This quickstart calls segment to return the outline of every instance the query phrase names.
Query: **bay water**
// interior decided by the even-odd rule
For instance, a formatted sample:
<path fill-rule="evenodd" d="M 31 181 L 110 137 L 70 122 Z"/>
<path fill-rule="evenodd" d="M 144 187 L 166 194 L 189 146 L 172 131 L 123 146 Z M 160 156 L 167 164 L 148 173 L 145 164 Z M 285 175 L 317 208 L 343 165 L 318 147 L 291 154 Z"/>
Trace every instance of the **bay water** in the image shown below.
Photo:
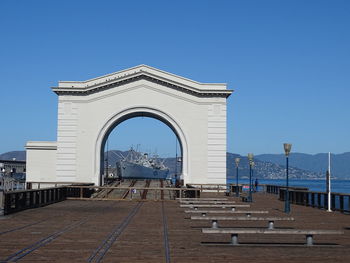
<path fill-rule="evenodd" d="M 309 188 L 310 191 L 317 191 L 326 192 L 326 180 L 306 180 L 294 179 L 290 179 L 289 182 L 289 186 L 294 187 L 305 187 Z M 345 193 L 350 194 L 350 180 L 332 180 L 331 183 L 331 191 L 337 193 Z M 286 184 L 286 180 L 284 179 L 258 179 L 259 184 L 267 184 L 285 186 Z M 249 179 L 239 179 L 239 184 L 243 183 L 244 184 L 249 184 Z M 234 184 L 236 183 L 236 179 L 231 179 L 231 177 L 228 181 L 228 183 L 232 183 Z M 253 178 L 253 183 L 254 185 L 255 178 Z"/>

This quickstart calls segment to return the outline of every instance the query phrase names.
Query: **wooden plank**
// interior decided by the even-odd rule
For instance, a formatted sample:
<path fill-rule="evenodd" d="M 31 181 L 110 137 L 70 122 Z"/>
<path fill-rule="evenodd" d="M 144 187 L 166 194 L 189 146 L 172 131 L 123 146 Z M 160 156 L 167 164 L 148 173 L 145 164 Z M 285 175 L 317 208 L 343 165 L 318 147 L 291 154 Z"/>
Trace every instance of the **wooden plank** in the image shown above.
<path fill-rule="evenodd" d="M 302 248 L 305 238 L 302 234 L 293 236 L 273 234 L 268 235 L 239 235 L 243 242 L 237 246 L 253 245 L 248 249 L 244 247 L 237 249 L 232 248 L 232 240 L 224 240 L 229 238 L 230 234 L 203 234 L 201 230 L 193 228 L 193 221 L 184 219 L 184 209 L 179 209 L 179 204 L 176 200 L 164 202 L 164 211 L 167 218 L 170 255 L 170 262 L 228 262 L 236 260 L 246 262 L 265 263 L 266 261 L 299 263 L 310 262 L 327 263 L 331 262 L 344 263 L 350 262 L 350 233 L 349 216 L 341 213 L 329 213 L 325 211 L 297 205 L 293 206 L 291 214 L 295 219 L 292 226 L 298 229 L 309 229 L 318 228 L 344 230 L 344 235 L 320 235 L 316 245 L 323 245 L 322 249 L 308 249 Z M 96 250 L 111 232 L 119 226 L 139 200 L 134 201 L 128 200 L 121 202 L 99 201 L 92 199 L 83 199 L 83 201 L 75 200 L 70 200 L 0 218 L 0 261 L 4 261 L 10 255 L 38 241 L 46 238 L 70 224 L 88 217 L 86 223 L 68 232 L 25 256 L 22 261 L 29 262 L 70 262 L 74 259 L 87 260 L 92 252 Z M 161 206 L 163 201 L 145 200 L 140 210 L 127 227 L 121 238 L 113 243 L 111 248 L 104 256 L 100 262 L 165 262 L 165 253 L 164 236 L 161 228 L 163 220 Z M 257 213 L 257 217 L 268 215 L 272 217 L 281 217 L 286 216 L 283 212 L 283 204 L 276 195 L 255 193 L 254 198 L 254 210 L 248 211 L 233 211 L 221 209 L 186 210 L 193 215 L 200 215 L 204 211 L 211 215 L 233 216 L 237 215 L 244 216 L 245 212 Z M 255 221 L 238 221 L 242 227 L 251 227 Z M 33 191 L 33 204 L 37 206 L 39 195 Z M 291 221 L 280 221 L 280 227 L 288 227 Z M 204 193 L 203 197 L 215 197 L 215 194 Z M 279 247 L 261 248 L 272 244 Z M 208 241 L 216 245 L 207 248 Z M 287 246 L 300 246 L 292 249 Z"/>

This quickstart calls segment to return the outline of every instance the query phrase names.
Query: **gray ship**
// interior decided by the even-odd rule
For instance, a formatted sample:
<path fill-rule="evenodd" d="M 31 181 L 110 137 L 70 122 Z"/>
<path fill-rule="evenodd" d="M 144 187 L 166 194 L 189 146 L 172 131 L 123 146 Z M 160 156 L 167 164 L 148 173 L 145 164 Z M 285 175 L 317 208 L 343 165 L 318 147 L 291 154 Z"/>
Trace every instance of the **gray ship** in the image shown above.
<path fill-rule="evenodd" d="M 147 153 L 143 154 L 132 149 L 131 148 L 128 155 L 117 163 L 119 177 L 123 179 L 167 179 L 169 172 L 169 168 L 164 165 L 156 156 L 150 158 Z"/>

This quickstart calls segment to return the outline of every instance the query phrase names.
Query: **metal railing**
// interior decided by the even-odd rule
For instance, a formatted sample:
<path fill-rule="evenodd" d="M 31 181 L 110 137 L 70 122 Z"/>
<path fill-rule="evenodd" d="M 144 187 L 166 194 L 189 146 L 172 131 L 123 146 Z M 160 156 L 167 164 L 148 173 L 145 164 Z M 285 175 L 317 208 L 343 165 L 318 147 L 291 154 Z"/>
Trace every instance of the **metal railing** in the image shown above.
<path fill-rule="evenodd" d="M 27 182 L 26 183 L 26 189 L 39 189 L 43 188 L 60 187 L 70 185 L 93 185 L 93 183 L 81 182 L 73 182 L 75 183 L 69 182 L 47 182 L 43 181 L 39 182 L 35 181 L 29 181 Z"/>
<path fill-rule="evenodd" d="M 52 188 L 29 190 L 20 190 L 4 192 L 5 191 L 0 191 L 0 215 L 5 215 L 27 209 L 40 207 L 65 200 L 66 200 L 66 196 L 67 188 L 65 187 L 56 187 Z"/>
<path fill-rule="evenodd" d="M 302 205 L 307 206 L 313 207 L 321 209 L 328 209 L 328 194 L 325 192 L 310 191 L 296 190 L 289 190 L 289 199 L 292 204 Z M 350 194 L 338 193 L 331 193 L 331 210 L 335 211 L 339 211 L 343 213 L 350 213 Z M 279 200 L 285 201 L 286 192 L 286 188 L 281 188 L 279 194 Z"/>
<path fill-rule="evenodd" d="M 164 187 L 125 187 L 117 186 L 119 187 L 99 186 L 66 186 L 67 190 L 67 199 L 92 200 L 110 200 L 121 201 L 142 200 L 143 195 L 144 191 L 147 191 L 147 196 L 150 196 L 144 200 L 158 201 L 159 200 L 164 200 L 164 192 L 171 192 L 176 193 L 171 195 L 169 199 L 165 200 L 175 200 L 175 198 L 199 198 L 202 192 L 208 189 L 201 187 L 203 189 L 186 187 L 182 188 Z M 128 194 L 124 196 L 121 193 L 120 197 L 110 197 L 106 196 L 101 198 L 91 198 L 92 193 L 98 190 L 119 190 L 123 191 Z"/>
<path fill-rule="evenodd" d="M 260 185 L 258 186 L 262 186 L 264 190 L 263 190 L 264 192 L 279 195 L 280 193 L 280 189 L 285 189 L 285 186 L 277 185 L 265 184 Z M 289 187 L 290 192 L 292 190 L 308 191 L 308 188 L 306 187 Z"/>
<path fill-rule="evenodd" d="M 177 198 L 199 198 L 202 192 L 214 189 L 208 185 L 201 185 L 199 188 L 190 186 L 181 188 L 167 187 L 123 187 L 95 186 L 91 184 L 84 183 L 84 185 L 62 185 L 63 183 L 40 182 L 32 182 L 32 184 L 26 186 L 32 187 L 34 183 L 38 189 L 31 189 L 11 191 L 6 191 L 0 190 L 0 215 L 5 215 L 31 208 L 35 208 L 44 206 L 69 199 L 90 200 L 123 200 L 129 201 L 136 200 L 138 201 L 143 199 L 155 201 L 160 200 L 174 200 Z M 109 198 L 108 196 L 101 198 L 92 198 L 92 194 L 99 190 L 118 190 L 128 192 L 125 198 Z M 219 188 L 215 187 L 217 194 L 221 193 L 225 188 Z M 43 185 L 56 185 L 56 187 L 40 188 Z M 147 191 L 147 198 L 144 198 L 145 191 Z M 168 196 L 164 198 L 166 192 Z"/>

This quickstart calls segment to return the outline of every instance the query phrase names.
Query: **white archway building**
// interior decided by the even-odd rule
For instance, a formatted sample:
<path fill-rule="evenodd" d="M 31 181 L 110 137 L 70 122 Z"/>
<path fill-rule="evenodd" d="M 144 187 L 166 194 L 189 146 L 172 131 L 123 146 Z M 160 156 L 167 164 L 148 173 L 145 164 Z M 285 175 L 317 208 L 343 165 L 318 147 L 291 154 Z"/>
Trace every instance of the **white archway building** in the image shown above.
<path fill-rule="evenodd" d="M 93 183 L 97 185 L 101 184 L 101 152 L 104 148 L 105 140 L 114 127 L 123 121 L 136 116 L 148 116 L 158 119 L 168 125 L 175 133 L 181 144 L 183 159 L 182 177 L 185 183 L 226 183 L 226 99 L 233 91 L 226 88 L 226 84 L 203 84 L 144 65 L 136 67 L 86 81 L 60 81 L 58 87 L 51 88 L 58 96 L 58 119 L 57 142 L 28 142 L 26 146 L 27 152 L 27 182 L 76 182 Z"/>

